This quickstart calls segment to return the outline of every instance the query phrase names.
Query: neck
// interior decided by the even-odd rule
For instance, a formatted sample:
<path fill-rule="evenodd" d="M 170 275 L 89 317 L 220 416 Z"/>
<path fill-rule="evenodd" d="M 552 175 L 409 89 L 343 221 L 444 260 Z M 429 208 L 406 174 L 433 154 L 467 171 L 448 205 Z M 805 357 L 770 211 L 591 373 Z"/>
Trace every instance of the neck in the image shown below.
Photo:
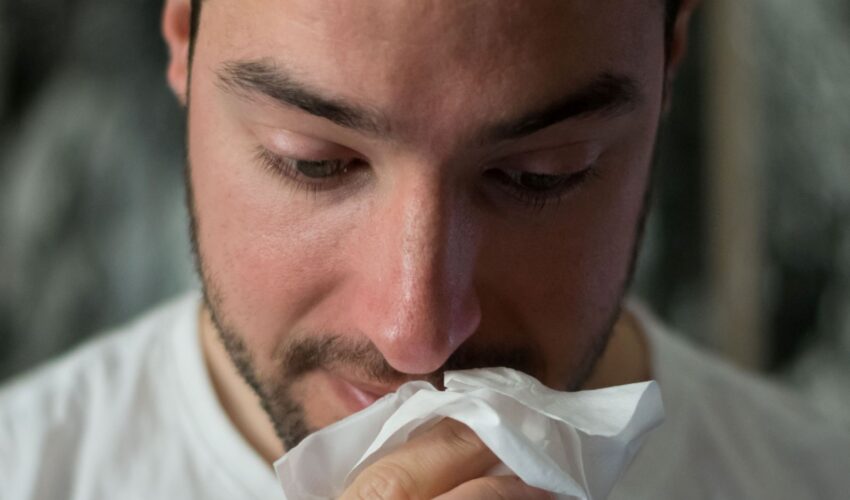
<path fill-rule="evenodd" d="M 639 322 L 633 313 L 623 306 L 614 327 L 609 341 L 602 355 L 597 362 L 590 376 L 581 389 L 597 389 L 651 380 L 652 376 L 650 357 L 646 337 Z"/>

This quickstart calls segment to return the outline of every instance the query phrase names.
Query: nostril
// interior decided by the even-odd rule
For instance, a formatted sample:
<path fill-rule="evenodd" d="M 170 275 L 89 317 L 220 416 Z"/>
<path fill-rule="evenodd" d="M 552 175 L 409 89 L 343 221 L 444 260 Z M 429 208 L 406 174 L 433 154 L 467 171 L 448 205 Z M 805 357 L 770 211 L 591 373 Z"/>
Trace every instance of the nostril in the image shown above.
<path fill-rule="evenodd" d="M 481 321 L 481 310 L 480 303 L 477 296 L 474 292 L 470 292 L 463 297 L 457 304 L 452 312 L 452 316 L 449 322 L 449 327 L 450 339 L 454 350 L 471 337 L 479 328 Z"/>
<path fill-rule="evenodd" d="M 419 301 L 414 303 L 408 302 L 400 304 L 396 319 L 373 340 L 389 364 L 399 372 L 421 375 L 439 370 L 456 350 L 477 331 L 482 316 L 477 298 L 474 294 L 469 294 L 465 297 L 459 297 L 450 303 L 437 301 Z"/>

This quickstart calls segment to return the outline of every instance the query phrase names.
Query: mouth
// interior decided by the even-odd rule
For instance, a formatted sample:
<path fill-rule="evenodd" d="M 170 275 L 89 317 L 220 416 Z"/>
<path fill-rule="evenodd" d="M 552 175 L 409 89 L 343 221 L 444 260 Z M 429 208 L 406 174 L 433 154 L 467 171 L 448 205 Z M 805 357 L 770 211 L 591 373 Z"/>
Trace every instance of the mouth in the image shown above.
<path fill-rule="evenodd" d="M 377 385 L 350 379 L 335 373 L 328 373 L 332 388 L 336 395 L 343 403 L 346 409 L 352 413 L 359 412 L 372 404 L 382 397 L 397 390 L 401 383 L 390 385 Z"/>

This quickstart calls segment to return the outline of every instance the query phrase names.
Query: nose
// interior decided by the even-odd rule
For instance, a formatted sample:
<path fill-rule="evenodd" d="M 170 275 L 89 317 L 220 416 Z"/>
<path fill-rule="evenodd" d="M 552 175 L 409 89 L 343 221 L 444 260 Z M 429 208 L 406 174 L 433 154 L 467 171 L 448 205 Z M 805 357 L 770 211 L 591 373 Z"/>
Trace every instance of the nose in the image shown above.
<path fill-rule="evenodd" d="M 374 206 L 370 219 L 370 230 L 365 232 L 360 289 L 362 303 L 360 327 L 392 367 L 403 373 L 426 374 L 438 370 L 455 350 L 477 330 L 481 316 L 480 307 L 473 280 L 479 239 L 469 204 L 436 183 L 421 179 L 411 179 L 404 183 L 397 183 L 383 201 Z"/>

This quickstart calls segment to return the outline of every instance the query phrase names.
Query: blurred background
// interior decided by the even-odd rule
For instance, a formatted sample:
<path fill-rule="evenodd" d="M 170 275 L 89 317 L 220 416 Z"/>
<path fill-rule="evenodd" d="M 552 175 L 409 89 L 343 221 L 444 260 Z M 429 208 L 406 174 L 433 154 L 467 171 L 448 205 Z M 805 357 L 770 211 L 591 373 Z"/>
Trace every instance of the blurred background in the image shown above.
<path fill-rule="evenodd" d="M 654 200 L 634 290 L 680 333 L 746 369 L 760 371 L 803 395 L 837 423 L 850 427 L 850 1 L 841 0 L 707 0 L 696 18 L 690 55 L 677 80 L 671 111 L 661 136 Z M 164 83 L 165 48 L 158 35 L 161 1 L 125 0 L 0 0 L 0 383 L 185 289 L 197 286 L 189 249 L 183 194 L 183 115 Z"/>

